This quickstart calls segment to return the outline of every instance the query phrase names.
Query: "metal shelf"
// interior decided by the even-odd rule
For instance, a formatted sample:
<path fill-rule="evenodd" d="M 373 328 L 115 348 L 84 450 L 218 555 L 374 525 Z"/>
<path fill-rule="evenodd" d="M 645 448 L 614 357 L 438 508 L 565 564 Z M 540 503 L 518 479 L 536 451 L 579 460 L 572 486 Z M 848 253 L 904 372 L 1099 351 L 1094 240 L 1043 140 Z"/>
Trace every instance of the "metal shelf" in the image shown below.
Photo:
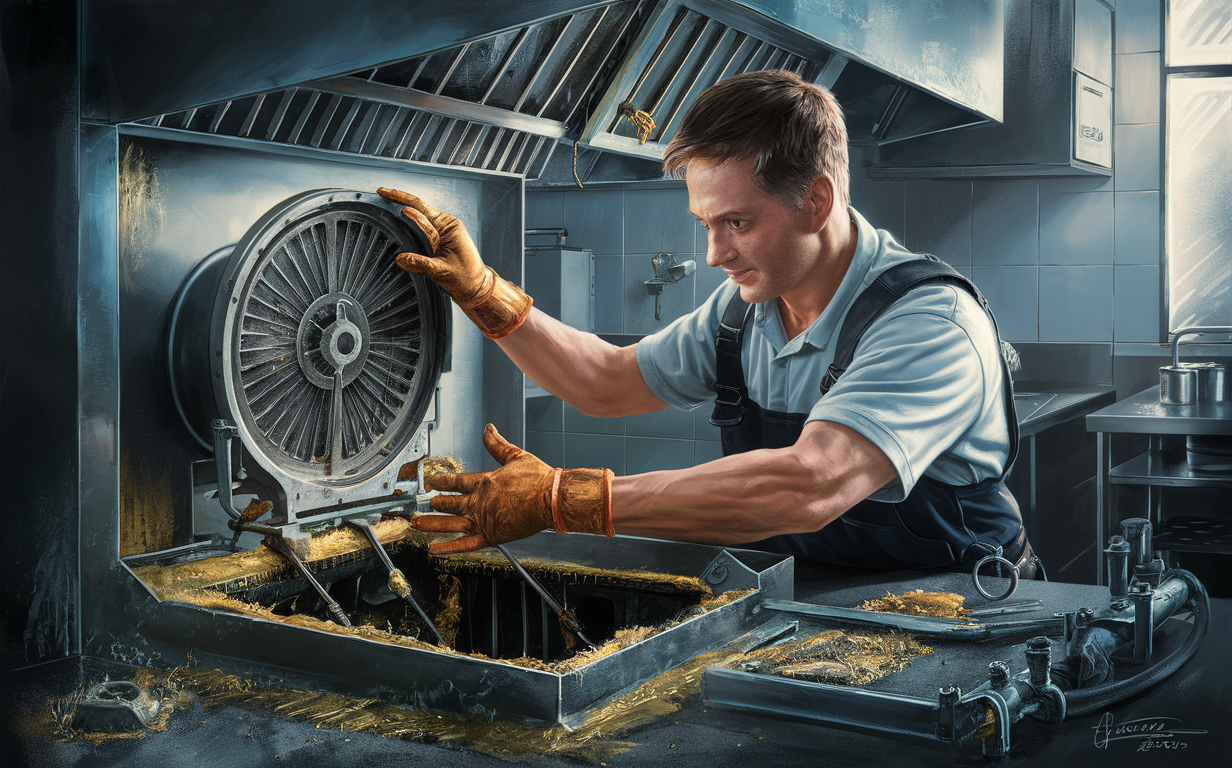
<path fill-rule="evenodd" d="M 1191 552 L 1232 555 L 1232 522 L 1201 517 L 1186 516 L 1171 518 L 1163 522 L 1153 539 L 1153 547 L 1160 550 L 1176 552 Z"/>
<path fill-rule="evenodd" d="M 1213 487 L 1232 488 L 1232 474 L 1195 472 L 1190 469 L 1183 449 L 1163 452 L 1147 451 L 1111 469 L 1107 475 L 1111 484 L 1182 487 Z"/>

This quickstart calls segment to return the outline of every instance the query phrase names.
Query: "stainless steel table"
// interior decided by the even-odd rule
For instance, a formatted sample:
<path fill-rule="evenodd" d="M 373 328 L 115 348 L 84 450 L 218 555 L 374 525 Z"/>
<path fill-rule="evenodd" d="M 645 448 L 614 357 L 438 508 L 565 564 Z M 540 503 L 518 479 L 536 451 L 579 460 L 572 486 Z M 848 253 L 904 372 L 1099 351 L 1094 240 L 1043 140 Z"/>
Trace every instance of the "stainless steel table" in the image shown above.
<path fill-rule="evenodd" d="M 1052 579 L 1087 582 L 1084 562 L 1093 558 L 1092 547 L 1075 547 L 1075 543 L 1058 537 L 1058 532 L 1069 530 L 1072 520 L 1081 520 L 1087 526 L 1092 504 L 1081 505 L 1078 497 L 1059 491 L 1058 487 L 1071 488 L 1088 479 L 1094 483 L 1093 463 L 1094 437 L 1084 433 L 1081 417 L 1116 401 L 1115 388 L 1110 385 L 1080 385 L 1051 381 L 1015 381 L 1015 404 L 1019 423 L 1020 441 L 1018 458 L 1009 480 L 1011 490 L 1018 500 L 1029 539 Z M 1071 456 L 1088 470 L 1079 478 L 1074 475 L 1075 464 L 1059 464 L 1058 440 L 1066 446 L 1060 455 Z"/>
<path fill-rule="evenodd" d="M 1144 485 L 1148 490 L 1147 516 L 1157 527 L 1162 521 L 1162 487 L 1212 487 L 1232 489 L 1232 475 L 1190 471 L 1183 451 L 1164 451 L 1163 440 L 1165 436 L 1210 435 L 1232 435 L 1232 402 L 1178 406 L 1165 406 L 1160 403 L 1160 389 L 1157 385 L 1087 415 L 1087 430 L 1097 433 L 1097 541 L 1103 543 L 1110 534 L 1110 485 Z M 1147 450 L 1114 467 L 1111 462 L 1111 437 L 1113 433 L 1145 434 L 1149 437 Z M 1104 584 L 1104 563 L 1101 546 L 1097 560 L 1097 584 Z"/>

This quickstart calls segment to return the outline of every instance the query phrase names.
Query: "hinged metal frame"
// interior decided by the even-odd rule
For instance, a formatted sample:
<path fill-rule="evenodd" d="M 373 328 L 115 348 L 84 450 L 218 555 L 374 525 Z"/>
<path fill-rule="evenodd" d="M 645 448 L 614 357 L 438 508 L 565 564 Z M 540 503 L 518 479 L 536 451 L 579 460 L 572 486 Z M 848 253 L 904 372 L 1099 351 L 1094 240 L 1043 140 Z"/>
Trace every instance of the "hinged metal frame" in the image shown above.
<path fill-rule="evenodd" d="M 417 292 L 422 331 L 419 355 L 407 395 L 406 413 L 387 425 L 400 430 L 399 434 L 377 436 L 386 446 L 369 460 L 353 480 L 336 471 L 306 476 L 301 468 L 291 466 L 262 449 L 265 439 L 257 434 L 237 393 L 243 386 L 238 377 L 240 355 L 239 326 L 245 306 L 236 300 L 254 278 L 263 252 L 282 235 L 283 227 L 336 201 L 350 205 L 362 205 L 377 213 L 386 213 L 393 226 L 400 221 L 400 207 L 372 193 L 354 193 L 341 190 L 316 190 L 293 198 L 264 215 L 234 249 L 217 296 L 211 330 L 210 366 L 219 411 L 230 419 L 248 454 L 278 483 L 285 495 L 287 532 L 298 532 L 302 527 L 339 516 L 338 507 L 349 503 L 387 498 L 392 494 L 401 466 L 427 455 L 429 426 L 427 411 L 440 374 L 445 341 L 448 337 L 448 314 L 438 289 L 417 275 L 409 282 Z M 229 485 L 228 478 L 219 477 L 219 488 Z M 374 470 L 369 468 L 375 461 L 380 465 Z"/>

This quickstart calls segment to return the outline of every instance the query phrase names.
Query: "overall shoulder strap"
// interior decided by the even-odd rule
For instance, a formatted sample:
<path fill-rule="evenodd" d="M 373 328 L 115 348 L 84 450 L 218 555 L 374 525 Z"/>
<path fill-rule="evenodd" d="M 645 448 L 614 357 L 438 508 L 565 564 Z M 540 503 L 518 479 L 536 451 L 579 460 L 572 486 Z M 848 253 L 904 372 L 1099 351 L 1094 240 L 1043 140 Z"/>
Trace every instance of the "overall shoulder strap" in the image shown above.
<path fill-rule="evenodd" d="M 919 254 L 922 258 L 898 264 L 886 270 L 856 298 L 845 318 L 836 342 L 834 359 L 823 378 L 820 387 L 822 395 L 826 395 L 851 364 L 859 341 L 870 326 L 888 307 L 911 290 L 920 285 L 933 282 L 945 282 L 957 285 L 974 297 L 984 310 L 992 324 L 998 347 L 1004 383 L 1004 400 L 1010 436 L 1009 456 L 1002 477 L 1008 472 L 1017 456 L 1019 435 L 1013 392 L 1013 382 L 995 318 L 987 302 L 972 282 L 950 266 L 931 254 Z"/>
<path fill-rule="evenodd" d="M 725 308 L 716 333 L 716 379 L 714 387 L 716 395 L 714 408 L 709 421 L 718 427 L 733 426 L 741 423 L 747 391 L 741 357 L 741 352 L 744 330 L 754 306 L 743 301 L 738 290 Z"/>

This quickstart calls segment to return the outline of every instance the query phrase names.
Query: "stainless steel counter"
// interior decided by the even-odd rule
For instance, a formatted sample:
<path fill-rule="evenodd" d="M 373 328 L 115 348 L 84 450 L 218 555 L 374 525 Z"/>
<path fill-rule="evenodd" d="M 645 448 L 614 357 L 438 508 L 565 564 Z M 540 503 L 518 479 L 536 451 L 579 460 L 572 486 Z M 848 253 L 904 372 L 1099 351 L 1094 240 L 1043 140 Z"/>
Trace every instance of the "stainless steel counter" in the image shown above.
<path fill-rule="evenodd" d="M 1156 535 L 1166 541 L 1175 532 L 1164 519 L 1162 487 L 1232 488 L 1232 478 L 1228 474 L 1196 471 L 1190 468 L 1183 449 L 1165 448 L 1164 436 L 1213 435 L 1232 435 L 1232 403 L 1227 402 L 1186 406 L 1165 406 L 1159 402 L 1160 386 L 1156 385 L 1088 415 L 1086 421 L 1087 431 L 1097 433 L 1097 542 L 1105 541 L 1118 521 L 1112 518 L 1111 494 L 1113 485 L 1135 485 L 1145 487 L 1147 492 L 1145 515 L 1156 527 Z M 1113 433 L 1149 435 L 1148 447 L 1146 451 L 1116 466 L 1112 462 L 1111 437 Z M 1185 544 L 1175 548 L 1179 551 L 1217 551 L 1218 542 L 1198 542 L 1189 534 Z M 1098 552 L 1097 583 L 1103 583 L 1103 550 Z M 1186 525 L 1207 521 L 1206 517 L 1186 517 Z"/>
<path fill-rule="evenodd" d="M 1232 402 L 1186 406 L 1165 406 L 1160 403 L 1160 387 L 1156 385 L 1134 395 L 1088 415 L 1086 428 L 1093 432 L 1104 432 L 1161 435 L 1232 435 Z"/>
<path fill-rule="evenodd" d="M 1050 427 L 1115 402 L 1115 387 L 1111 385 L 1092 385 L 1061 387 L 1054 385 L 1036 386 L 1031 382 L 1016 383 L 1015 401 L 1021 437 L 1030 437 Z"/>

